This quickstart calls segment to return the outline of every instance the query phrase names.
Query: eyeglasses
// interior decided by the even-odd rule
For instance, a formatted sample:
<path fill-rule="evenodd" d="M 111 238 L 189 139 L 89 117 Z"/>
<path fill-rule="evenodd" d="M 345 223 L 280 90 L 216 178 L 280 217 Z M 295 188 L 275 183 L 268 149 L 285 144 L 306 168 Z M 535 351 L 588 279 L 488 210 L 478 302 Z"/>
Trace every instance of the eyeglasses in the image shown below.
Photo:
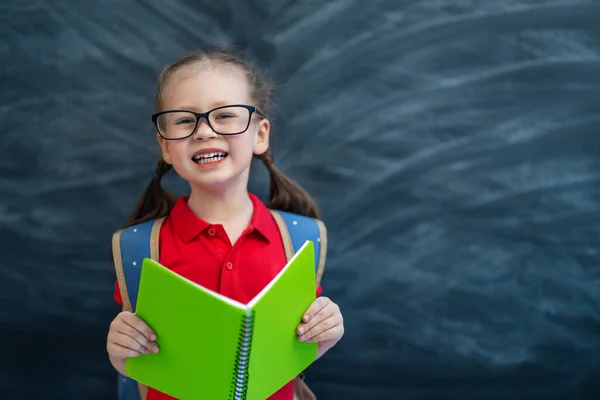
<path fill-rule="evenodd" d="M 187 138 L 195 133 L 200 120 L 204 118 L 212 130 L 219 135 L 237 135 L 243 133 L 248 129 L 253 113 L 265 117 L 260 110 L 253 106 L 235 104 L 237 105 L 233 105 L 221 106 L 204 113 L 198 113 L 187 110 L 170 110 L 157 113 L 152 115 L 152 121 L 161 137 L 167 140 L 175 140 Z"/>

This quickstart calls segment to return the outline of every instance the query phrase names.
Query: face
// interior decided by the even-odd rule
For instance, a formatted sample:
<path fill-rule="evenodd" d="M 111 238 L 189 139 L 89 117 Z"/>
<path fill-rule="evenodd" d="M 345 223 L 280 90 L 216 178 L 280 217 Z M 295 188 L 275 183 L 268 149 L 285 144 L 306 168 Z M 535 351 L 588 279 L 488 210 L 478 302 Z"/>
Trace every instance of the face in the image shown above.
<path fill-rule="evenodd" d="M 247 186 L 252 156 L 262 154 L 268 149 L 270 122 L 253 112 L 247 131 L 237 135 L 220 135 L 214 132 L 204 118 L 200 119 L 195 132 L 188 138 L 176 140 L 165 140 L 157 134 L 164 161 L 172 165 L 179 175 L 191 184 L 192 188 L 197 187 L 215 190 L 234 184 Z M 224 105 L 240 104 L 254 106 L 244 74 L 236 68 L 221 65 L 213 66 L 209 64 L 179 72 L 170 79 L 163 94 L 161 111 L 174 110 L 187 110 L 202 113 Z M 218 116 L 226 123 L 231 114 Z"/>

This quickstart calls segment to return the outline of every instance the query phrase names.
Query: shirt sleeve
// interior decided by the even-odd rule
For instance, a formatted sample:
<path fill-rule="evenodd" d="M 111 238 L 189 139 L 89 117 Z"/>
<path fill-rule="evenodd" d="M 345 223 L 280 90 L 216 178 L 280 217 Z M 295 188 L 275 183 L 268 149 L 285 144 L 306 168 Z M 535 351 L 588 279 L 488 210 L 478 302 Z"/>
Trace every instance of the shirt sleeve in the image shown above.
<path fill-rule="evenodd" d="M 123 301 L 121 295 L 119 286 L 118 281 L 115 281 L 115 285 L 114 292 L 113 296 L 115 301 L 122 306 L 123 305 Z"/>

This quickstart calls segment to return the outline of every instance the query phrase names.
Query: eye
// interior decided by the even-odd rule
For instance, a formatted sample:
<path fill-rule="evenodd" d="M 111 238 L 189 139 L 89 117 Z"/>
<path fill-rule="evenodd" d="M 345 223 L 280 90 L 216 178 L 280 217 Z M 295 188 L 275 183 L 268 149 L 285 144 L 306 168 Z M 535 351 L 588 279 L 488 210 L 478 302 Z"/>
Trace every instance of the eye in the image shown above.
<path fill-rule="evenodd" d="M 220 113 L 222 114 L 217 115 L 217 119 L 223 119 L 236 118 L 236 115 L 232 113 Z"/>
<path fill-rule="evenodd" d="M 190 124 L 194 124 L 195 122 L 196 121 L 191 118 L 182 118 L 176 122 L 176 125 Z"/>

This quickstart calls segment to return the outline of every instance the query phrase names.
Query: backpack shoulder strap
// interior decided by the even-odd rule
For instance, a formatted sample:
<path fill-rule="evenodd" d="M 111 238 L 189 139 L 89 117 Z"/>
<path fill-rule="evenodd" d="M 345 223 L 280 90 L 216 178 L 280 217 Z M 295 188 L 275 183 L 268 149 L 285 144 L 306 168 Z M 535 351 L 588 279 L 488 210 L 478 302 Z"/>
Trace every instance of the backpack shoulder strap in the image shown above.
<path fill-rule="evenodd" d="M 307 240 L 311 240 L 314 244 L 316 276 L 316 282 L 319 286 L 324 271 L 327 251 L 327 234 L 325 224 L 320 220 L 288 212 L 276 210 L 270 210 L 278 226 L 282 238 L 287 259 L 289 260 L 301 247 Z M 294 379 L 294 399 L 317 399 L 304 380 L 304 374 L 301 374 Z"/>
<path fill-rule="evenodd" d="M 135 312 L 137 297 L 141 272 L 142 260 L 148 257 L 158 262 L 159 254 L 158 237 L 164 218 L 152 220 L 122 229 L 114 233 L 112 240 L 113 257 L 116 273 L 123 302 L 124 310 Z"/>
<path fill-rule="evenodd" d="M 293 213 L 277 210 L 270 210 L 279 228 L 284 245 L 286 256 L 288 260 L 294 255 L 307 240 L 313 241 L 315 253 L 316 281 L 319 285 L 324 272 L 327 252 L 327 232 L 324 223 L 320 220 Z"/>
<path fill-rule="evenodd" d="M 159 261 L 159 245 L 158 240 L 161 226 L 165 218 L 148 221 L 122 229 L 114 233 L 112 239 L 112 247 L 113 259 L 121 296 L 123 301 L 123 310 L 135 312 L 141 272 L 142 260 L 148 257 L 156 261 Z M 124 376 L 119 376 L 118 385 L 118 400 L 132 400 L 137 399 L 146 400 L 148 387 Z"/>

